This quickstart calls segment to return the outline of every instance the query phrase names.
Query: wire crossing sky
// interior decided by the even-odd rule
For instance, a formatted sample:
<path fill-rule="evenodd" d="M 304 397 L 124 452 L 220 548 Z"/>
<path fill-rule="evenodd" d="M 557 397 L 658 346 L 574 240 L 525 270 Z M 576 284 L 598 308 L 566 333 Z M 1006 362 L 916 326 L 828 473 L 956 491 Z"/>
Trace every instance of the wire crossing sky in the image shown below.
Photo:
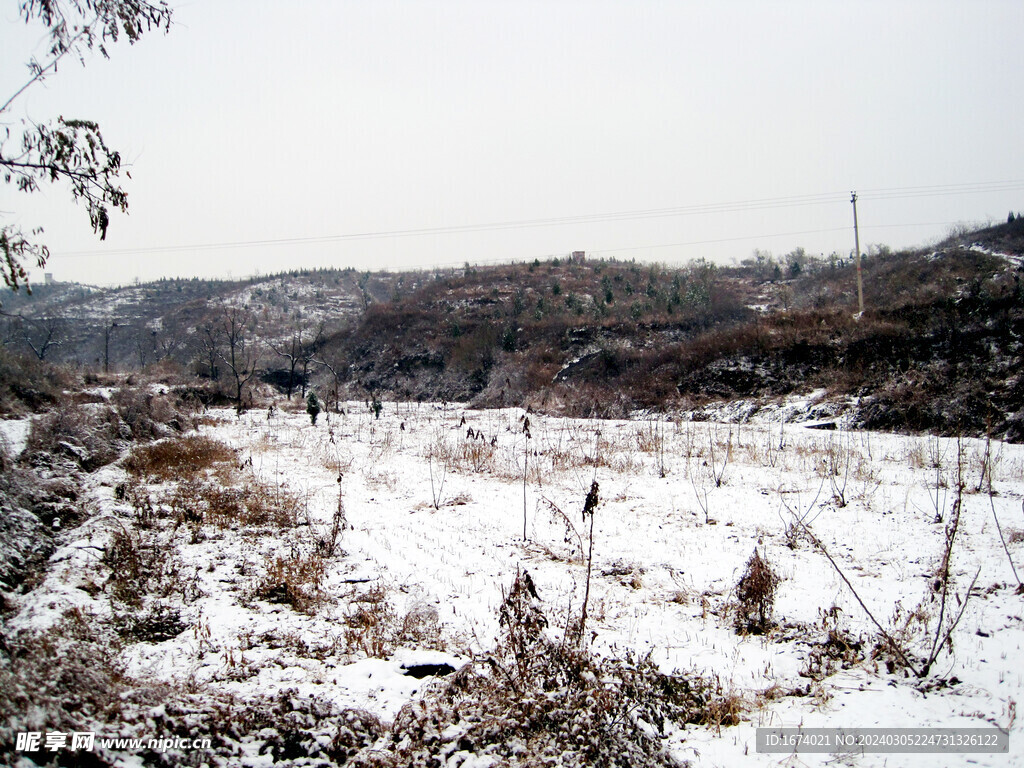
<path fill-rule="evenodd" d="M 160 246 L 153 247 L 63 252 L 62 257 L 178 252 L 268 246 L 316 244 L 349 240 L 376 239 L 543 227 L 598 222 L 638 220 L 648 218 L 669 216 L 676 217 L 814 205 L 833 205 L 848 199 L 843 193 L 739 202 L 642 211 L 632 211 L 546 219 L 466 225 L 428 229 L 418 229 L 342 234 L 326 236 Z M 900 199 L 1004 191 L 1024 191 L 1024 181 L 989 184 L 959 185 L 899 190 L 869 190 L 866 194 L 867 199 Z M 782 236 L 778 234 L 759 234 L 708 242 L 730 242 L 740 239 Z M 940 226 L 940 222 L 910 226 Z M 881 226 L 908 226 L 907 224 L 890 224 Z M 810 230 L 811 232 L 837 230 Z M 809 234 L 804 232 L 784 234 Z"/>
<path fill-rule="evenodd" d="M 855 3 L 735 0 L 663 2 L 420 0 L 416 3 L 312 0 L 297 6 L 258 0 L 187 4 L 172 2 L 176 21 L 170 33 L 110 47 L 111 58 L 62 63 L 58 74 L 21 94 L 4 118 L 14 133 L 21 119 L 40 122 L 61 115 L 97 121 L 130 170 L 128 216 L 113 215 L 106 242 L 99 242 L 66 191 L 55 186 L 31 197 L 0 186 L 0 215 L 26 229 L 43 225 L 55 279 L 101 284 L 170 276 L 226 277 L 314 267 L 407 268 L 541 258 L 578 251 L 676 264 L 700 257 L 724 263 L 748 257 L 755 247 L 781 254 L 800 246 L 813 253 L 853 251 L 850 191 L 857 190 L 862 244 L 922 245 L 942 237 L 955 224 L 1005 220 L 1008 212 L 1024 210 L 1024 77 L 1024 4 L 1016 0 L 865 0 Z M 45 53 L 45 29 L 25 27 L 12 4 L 0 18 L 0 101 L 25 83 L 29 57 Z"/>

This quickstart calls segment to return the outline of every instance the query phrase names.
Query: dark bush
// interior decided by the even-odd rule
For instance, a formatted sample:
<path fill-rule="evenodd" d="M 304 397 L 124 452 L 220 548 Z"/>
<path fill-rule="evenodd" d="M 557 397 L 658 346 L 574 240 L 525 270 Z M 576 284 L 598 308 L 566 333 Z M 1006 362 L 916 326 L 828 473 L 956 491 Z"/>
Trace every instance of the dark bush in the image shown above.
<path fill-rule="evenodd" d="M 737 621 L 736 626 L 738 631 L 756 634 L 764 634 L 772 625 L 772 617 L 776 592 L 780 579 L 767 561 L 755 548 L 736 587 L 737 609 Z"/>
<path fill-rule="evenodd" d="M 0 415 L 32 413 L 54 406 L 63 400 L 62 392 L 76 383 L 75 378 L 64 369 L 29 357 L 18 356 L 0 346 Z"/>

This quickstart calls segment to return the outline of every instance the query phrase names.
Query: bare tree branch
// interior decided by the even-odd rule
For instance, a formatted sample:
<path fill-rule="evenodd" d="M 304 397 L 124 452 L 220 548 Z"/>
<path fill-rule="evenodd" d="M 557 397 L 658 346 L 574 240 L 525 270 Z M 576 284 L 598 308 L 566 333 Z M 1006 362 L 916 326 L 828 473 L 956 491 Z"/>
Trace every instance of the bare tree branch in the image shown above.
<path fill-rule="evenodd" d="M 43 181 L 69 183 L 74 203 L 85 203 L 93 231 L 105 239 L 109 223 L 108 207 L 127 211 L 127 195 L 117 183 L 121 169 L 120 155 L 106 146 L 97 123 L 60 117 L 55 125 L 22 123 L 20 149 L 11 153 L 5 145 L 12 139 L 11 128 L 4 128 L 0 137 L 0 164 L 4 184 L 14 184 L 19 191 L 34 193 Z M 33 58 L 28 62 L 31 77 L 0 105 L 0 114 L 6 113 L 20 95 L 55 72 L 59 61 L 72 52 L 84 63 L 84 53 L 95 48 L 106 58 L 108 54 L 105 44 L 126 36 L 131 44 L 151 29 L 169 30 L 172 12 L 164 1 L 153 3 L 146 0 L 21 0 L 18 14 L 28 24 L 39 22 L 48 27 L 50 40 L 49 61 L 44 64 Z M 26 258 L 42 268 L 50 255 L 45 245 L 31 242 L 16 226 L 0 225 L 0 275 L 5 285 L 14 290 L 27 282 Z M 30 235 L 37 236 L 42 230 L 34 229 Z"/>

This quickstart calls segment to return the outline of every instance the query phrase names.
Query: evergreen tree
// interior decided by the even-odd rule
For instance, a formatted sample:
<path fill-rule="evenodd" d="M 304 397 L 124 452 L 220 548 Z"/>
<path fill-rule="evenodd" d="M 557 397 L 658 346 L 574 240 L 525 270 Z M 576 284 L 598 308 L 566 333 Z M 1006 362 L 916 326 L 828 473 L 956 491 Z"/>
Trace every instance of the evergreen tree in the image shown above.
<path fill-rule="evenodd" d="M 320 401 L 315 392 L 310 391 L 307 400 L 306 410 L 311 419 L 311 423 L 314 427 L 316 424 L 317 418 L 322 409 Z"/>

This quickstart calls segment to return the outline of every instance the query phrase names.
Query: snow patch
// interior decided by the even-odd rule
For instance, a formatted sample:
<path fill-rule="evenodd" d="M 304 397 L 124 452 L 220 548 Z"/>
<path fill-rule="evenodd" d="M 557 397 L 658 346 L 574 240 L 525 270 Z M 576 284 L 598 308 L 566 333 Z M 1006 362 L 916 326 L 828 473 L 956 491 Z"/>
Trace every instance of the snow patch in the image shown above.
<path fill-rule="evenodd" d="M 16 458 L 22 453 L 26 445 L 32 422 L 30 417 L 25 418 L 0 420 L 0 442 L 6 443 L 11 456 Z"/>

